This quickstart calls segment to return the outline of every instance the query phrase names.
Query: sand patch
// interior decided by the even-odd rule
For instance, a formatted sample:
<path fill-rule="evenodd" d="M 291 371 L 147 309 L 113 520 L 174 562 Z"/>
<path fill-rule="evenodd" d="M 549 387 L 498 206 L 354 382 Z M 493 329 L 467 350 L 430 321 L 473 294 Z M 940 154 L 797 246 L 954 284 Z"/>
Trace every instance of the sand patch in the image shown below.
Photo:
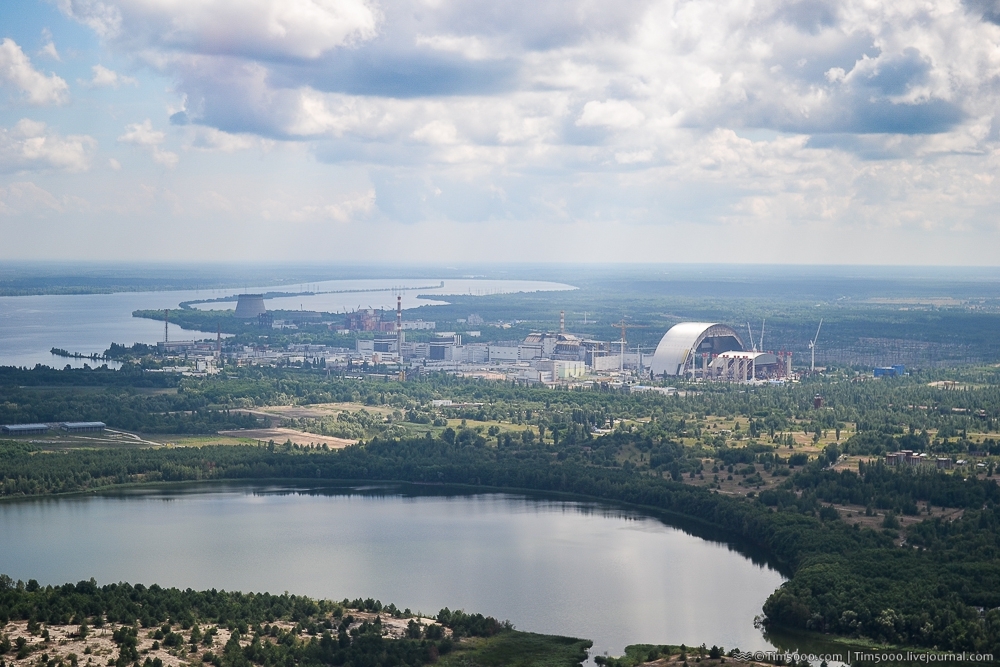
<path fill-rule="evenodd" d="M 277 444 L 282 444 L 289 440 L 294 444 L 302 446 L 321 446 L 325 444 L 332 449 L 340 449 L 358 443 L 356 440 L 326 436 L 285 428 L 270 428 L 268 429 L 251 429 L 219 431 L 219 435 L 248 439 L 256 439 L 266 442 L 272 440 Z"/>

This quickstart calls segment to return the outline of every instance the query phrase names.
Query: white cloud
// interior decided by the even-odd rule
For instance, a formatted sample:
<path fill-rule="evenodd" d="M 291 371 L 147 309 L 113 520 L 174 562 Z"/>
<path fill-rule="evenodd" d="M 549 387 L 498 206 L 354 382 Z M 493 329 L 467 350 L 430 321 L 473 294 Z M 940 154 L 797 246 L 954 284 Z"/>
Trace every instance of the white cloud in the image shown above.
<path fill-rule="evenodd" d="M 379 19 L 377 10 L 363 0 L 61 0 L 60 6 L 64 13 L 89 25 L 103 37 L 131 43 L 148 43 L 171 49 L 178 49 L 199 53 L 234 53 L 315 58 L 334 48 L 374 37 Z"/>
<path fill-rule="evenodd" d="M 121 85 L 138 85 L 138 80 L 132 77 L 122 75 L 99 64 L 92 66 L 93 78 L 84 84 L 94 88 L 105 87 L 111 87 L 117 89 Z"/>
<path fill-rule="evenodd" d="M 500 49 L 492 48 L 482 39 L 476 36 L 436 35 L 416 35 L 415 44 L 419 46 L 426 46 L 435 50 L 456 53 L 470 60 L 481 60 L 503 54 Z"/>
<path fill-rule="evenodd" d="M 166 139 L 165 132 L 154 130 L 150 118 L 140 123 L 134 123 L 126 126 L 124 134 L 118 137 L 118 141 L 135 145 L 148 149 L 152 156 L 154 161 L 169 168 L 176 167 L 180 157 L 175 153 L 163 150 L 160 146 Z"/>
<path fill-rule="evenodd" d="M 0 215 L 12 216 L 19 215 L 39 215 L 64 212 L 64 207 L 56 196 L 32 182 L 20 181 L 11 183 L 6 187 L 0 187 Z"/>
<path fill-rule="evenodd" d="M 58 4 L 63 13 L 80 21 L 91 28 L 102 38 L 108 38 L 116 36 L 121 32 L 122 22 L 121 10 L 112 2 L 105 3 L 101 0 L 58 0 Z"/>
<path fill-rule="evenodd" d="M 166 137 L 164 132 L 153 129 L 151 119 L 147 119 L 141 123 L 134 123 L 126 126 L 125 133 L 118 137 L 118 141 L 124 142 L 146 147 L 157 146 L 163 143 Z"/>
<path fill-rule="evenodd" d="M 66 13 L 91 26 L 122 61 L 144 63 L 172 83 L 174 137 L 193 171 L 230 164 L 236 184 L 188 182 L 192 201 L 245 218 L 248 192 L 256 206 L 261 181 L 248 178 L 286 170 L 304 183 L 293 195 L 272 194 L 268 220 L 352 220 L 413 225 L 454 224 L 455 238 L 465 238 L 461 225 L 516 220 L 530 231 L 563 224 L 584 229 L 633 229 L 640 239 L 656 237 L 650 229 L 684 225 L 726 230 L 733 243 L 759 243 L 770 258 L 769 232 L 824 241 L 847 252 L 862 244 L 835 246 L 837 232 L 884 240 L 871 230 L 925 235 L 950 228 L 949 247 L 985 248 L 998 240 L 968 240 L 996 229 L 1000 175 L 1000 26 L 982 19 L 960 0 L 767 0 L 761 1 L 621 0 L 610 4 L 567 0 L 515 0 L 493 5 L 474 0 L 245 0 L 57 0 Z M 177 165 L 177 154 L 166 150 L 168 136 L 148 121 L 126 127 L 120 141 L 143 148 L 159 163 Z M 346 165 L 365 179 L 327 200 L 327 171 Z M 627 243 L 630 252 L 656 252 L 654 243 Z M 182 179 L 187 169 L 176 169 L 168 178 Z M 257 148 L 254 161 L 239 152 Z"/>
<path fill-rule="evenodd" d="M 596 101 L 590 101 L 585 104 L 581 116 L 576 122 L 576 126 L 587 127 L 604 127 L 618 129 L 626 129 L 637 125 L 645 119 L 645 115 L 627 101 L 609 99 L 604 102 Z"/>
<path fill-rule="evenodd" d="M 426 143 L 435 144 L 452 144 L 457 142 L 457 131 L 454 125 L 449 122 L 440 120 L 434 120 L 419 128 L 412 133 L 412 138 Z"/>
<path fill-rule="evenodd" d="M 9 38 L 5 38 L 0 44 L 0 83 L 5 83 L 13 86 L 25 94 L 29 102 L 34 105 L 63 104 L 68 100 L 68 86 L 64 80 L 54 74 L 46 75 L 35 69 L 19 45 Z"/>
<path fill-rule="evenodd" d="M 341 223 L 347 223 L 357 218 L 367 217 L 375 209 L 376 195 L 374 189 L 363 192 L 357 193 L 344 200 L 334 203 L 328 203 L 316 205 L 308 205 L 286 213 L 282 217 L 294 221 L 323 220 L 330 220 Z M 272 218 L 276 217 L 276 211 L 269 209 L 266 213 L 267 217 Z"/>
<path fill-rule="evenodd" d="M 47 27 L 42 30 L 42 35 L 46 42 L 37 54 L 42 55 L 52 59 L 58 62 L 62 61 L 61 57 L 54 43 L 51 32 Z"/>
<path fill-rule="evenodd" d="M 273 146 L 275 142 L 261 138 L 251 134 L 234 134 L 221 131 L 214 128 L 201 126 L 195 126 L 190 128 L 188 137 L 187 148 L 202 151 L 215 151 L 227 153 L 254 148 L 268 149 Z"/>
<path fill-rule="evenodd" d="M 71 172 L 81 172 L 89 169 L 91 153 L 98 143 L 91 136 L 61 136 L 49 130 L 45 123 L 22 118 L 13 128 L 7 129 L 0 128 L 0 171 L 13 172 L 26 171 L 53 170 Z"/>
<path fill-rule="evenodd" d="M 653 151 L 647 149 L 645 150 L 623 151 L 615 152 L 615 159 L 620 164 L 634 164 L 650 162 L 653 158 Z"/>

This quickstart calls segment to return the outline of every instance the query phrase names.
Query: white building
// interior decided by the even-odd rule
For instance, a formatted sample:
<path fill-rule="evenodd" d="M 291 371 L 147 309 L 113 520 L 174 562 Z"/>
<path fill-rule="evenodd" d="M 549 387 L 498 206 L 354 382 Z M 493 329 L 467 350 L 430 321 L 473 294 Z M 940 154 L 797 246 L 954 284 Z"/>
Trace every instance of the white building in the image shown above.
<path fill-rule="evenodd" d="M 437 327 L 435 322 L 427 322 L 419 319 L 414 321 L 404 321 L 402 324 L 402 330 L 433 330 Z"/>

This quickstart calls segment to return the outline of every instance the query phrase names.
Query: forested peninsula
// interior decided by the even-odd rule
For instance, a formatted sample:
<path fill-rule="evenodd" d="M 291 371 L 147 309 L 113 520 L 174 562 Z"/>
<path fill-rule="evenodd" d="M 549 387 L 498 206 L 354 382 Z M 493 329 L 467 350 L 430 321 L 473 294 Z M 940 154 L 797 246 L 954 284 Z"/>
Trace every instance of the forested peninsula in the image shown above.
<path fill-rule="evenodd" d="M 476 664 L 486 667 L 515 664 L 528 664 L 572 667 L 585 660 L 591 641 L 515 631 L 512 624 L 478 614 L 444 608 L 434 617 L 425 617 L 373 599 L 315 600 L 298 595 L 184 590 L 124 583 L 99 586 L 93 580 L 58 586 L 41 586 L 34 580 L 24 583 L 0 574 L 0 664 L 78 667 L 81 663 L 114 667 L 176 667 L 201 663 L 208 667 L 296 667 L 302 665 L 348 665 L 356 667 L 416 667 L 433 663 L 444 666 Z"/>

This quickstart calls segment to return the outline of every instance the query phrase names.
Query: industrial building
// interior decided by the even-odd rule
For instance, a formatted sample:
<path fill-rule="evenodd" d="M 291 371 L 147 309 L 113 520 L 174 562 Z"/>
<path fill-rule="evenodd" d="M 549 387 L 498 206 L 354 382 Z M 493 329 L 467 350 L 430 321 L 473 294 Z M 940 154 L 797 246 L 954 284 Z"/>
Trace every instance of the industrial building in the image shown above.
<path fill-rule="evenodd" d="M 31 424 L 14 424 L 2 426 L 2 432 L 6 435 L 43 435 L 47 433 L 49 429 L 48 424 L 36 423 Z"/>
<path fill-rule="evenodd" d="M 249 320 L 258 318 L 267 313 L 264 303 L 263 294 L 239 294 L 235 314 L 236 318 Z"/>
<path fill-rule="evenodd" d="M 687 376 L 724 381 L 746 382 L 791 377 L 791 353 L 782 352 L 776 353 L 747 350 L 740 335 L 731 327 L 720 323 L 684 322 L 673 326 L 661 339 L 654 353 L 651 365 L 652 376 Z"/>
<path fill-rule="evenodd" d="M 369 308 L 357 310 L 346 314 L 345 321 L 346 328 L 350 331 L 396 332 L 397 328 L 396 323 L 389 319 L 383 319 L 383 311 Z"/>
<path fill-rule="evenodd" d="M 682 376 L 690 373 L 694 376 L 699 369 L 698 358 L 702 356 L 700 368 L 703 374 L 708 370 L 707 355 L 714 357 L 725 352 L 746 350 L 740 334 L 729 326 L 717 323 L 683 322 L 672 327 L 661 339 L 654 353 L 651 367 L 652 375 Z"/>
<path fill-rule="evenodd" d="M 414 321 L 403 322 L 401 326 L 403 330 L 434 330 L 436 327 L 436 323 L 431 321 L 423 321 L 421 318 Z"/>
<path fill-rule="evenodd" d="M 62 430 L 71 433 L 94 432 L 103 432 L 106 427 L 106 423 L 95 421 L 88 422 L 66 422 L 61 425 Z"/>
<path fill-rule="evenodd" d="M 431 360 L 453 360 L 455 349 L 462 345 L 462 336 L 453 332 L 443 332 L 434 336 L 429 342 L 429 351 L 428 358 Z"/>
<path fill-rule="evenodd" d="M 738 351 L 728 351 L 720 354 L 711 361 L 707 372 L 703 375 L 712 379 L 735 382 L 751 382 L 755 380 L 779 377 L 783 375 L 779 367 L 780 362 L 777 356 L 771 353 Z"/>

